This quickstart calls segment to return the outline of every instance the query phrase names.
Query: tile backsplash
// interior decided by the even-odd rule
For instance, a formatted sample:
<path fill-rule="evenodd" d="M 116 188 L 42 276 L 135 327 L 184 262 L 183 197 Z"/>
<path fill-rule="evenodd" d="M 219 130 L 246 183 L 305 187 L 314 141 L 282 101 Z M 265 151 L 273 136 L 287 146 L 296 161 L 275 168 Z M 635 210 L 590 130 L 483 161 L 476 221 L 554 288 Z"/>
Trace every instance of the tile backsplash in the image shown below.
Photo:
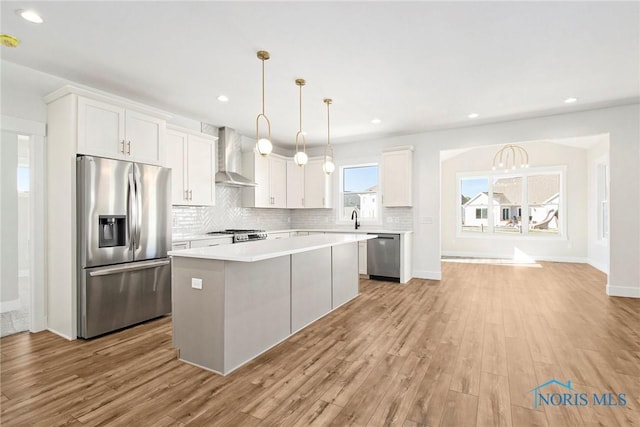
<path fill-rule="evenodd" d="M 193 206 L 176 206 L 172 207 L 173 217 L 173 236 L 185 236 L 203 234 L 207 232 L 235 228 L 275 230 L 289 229 L 336 228 L 352 229 L 353 224 L 336 224 L 336 213 L 334 209 L 300 209 L 242 208 L 242 188 L 216 185 L 216 206 L 211 207 Z M 364 228 L 372 228 L 404 231 L 413 229 L 413 215 L 412 208 L 382 208 L 383 224 Z"/>

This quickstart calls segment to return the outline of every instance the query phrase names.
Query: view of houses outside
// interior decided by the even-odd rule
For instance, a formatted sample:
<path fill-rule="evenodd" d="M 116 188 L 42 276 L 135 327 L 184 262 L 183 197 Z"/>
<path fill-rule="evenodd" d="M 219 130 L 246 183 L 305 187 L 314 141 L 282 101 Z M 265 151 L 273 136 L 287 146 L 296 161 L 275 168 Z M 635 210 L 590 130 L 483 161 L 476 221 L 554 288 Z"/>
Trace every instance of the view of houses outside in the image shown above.
<path fill-rule="evenodd" d="M 464 178 L 460 180 L 461 200 L 461 226 L 463 232 L 517 234 L 559 234 L 559 220 L 560 177 L 558 173 L 536 175 L 500 177 L 496 176 L 491 179 L 487 178 Z M 528 212 L 528 229 L 524 230 L 522 212 Z M 489 198 L 489 187 L 490 183 L 493 197 L 490 207 Z M 527 200 L 524 200 L 524 185 L 527 190 Z"/>
<path fill-rule="evenodd" d="M 378 218 L 378 165 L 369 165 L 367 166 L 361 166 L 347 167 L 343 168 L 342 192 L 343 204 L 343 211 L 342 215 L 344 219 L 350 219 L 352 211 L 357 208 L 359 213 L 359 218 L 365 220 Z"/>

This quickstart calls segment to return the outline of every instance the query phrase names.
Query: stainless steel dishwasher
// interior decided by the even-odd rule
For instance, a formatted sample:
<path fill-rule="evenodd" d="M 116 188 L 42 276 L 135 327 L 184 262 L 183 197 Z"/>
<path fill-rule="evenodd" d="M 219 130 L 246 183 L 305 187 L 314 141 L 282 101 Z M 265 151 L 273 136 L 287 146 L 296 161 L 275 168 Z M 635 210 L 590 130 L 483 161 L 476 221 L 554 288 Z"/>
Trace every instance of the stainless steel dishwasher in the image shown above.
<path fill-rule="evenodd" d="M 371 279 L 400 282 L 400 234 L 391 234 L 369 233 L 370 234 L 376 234 L 378 238 L 367 240 L 367 273 Z"/>

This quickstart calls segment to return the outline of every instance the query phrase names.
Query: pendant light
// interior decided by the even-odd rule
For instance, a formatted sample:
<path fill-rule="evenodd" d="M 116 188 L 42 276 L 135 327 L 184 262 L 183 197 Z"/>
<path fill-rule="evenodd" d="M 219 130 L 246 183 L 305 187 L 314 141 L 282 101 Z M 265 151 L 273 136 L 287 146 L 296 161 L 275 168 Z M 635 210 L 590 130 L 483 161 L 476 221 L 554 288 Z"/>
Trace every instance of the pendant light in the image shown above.
<path fill-rule="evenodd" d="M 295 143 L 296 154 L 294 156 L 294 162 L 299 166 L 303 166 L 307 163 L 308 159 L 306 152 L 306 139 L 304 134 L 302 130 L 302 87 L 306 84 L 305 80 L 300 78 L 295 80 L 295 84 L 299 86 L 299 129 L 296 134 Z M 302 137 L 303 147 L 303 151 L 299 151 L 299 138 Z"/>
<path fill-rule="evenodd" d="M 329 175 L 335 170 L 335 165 L 333 161 L 334 157 L 334 151 L 330 141 L 330 104 L 332 103 L 332 99 L 326 97 L 323 101 L 327 106 L 327 144 L 324 151 L 324 158 L 323 169 L 326 174 Z"/>
<path fill-rule="evenodd" d="M 256 149 L 259 154 L 264 157 L 268 156 L 272 151 L 273 147 L 271 141 L 271 125 L 269 120 L 265 113 L 265 81 L 264 62 L 270 58 L 269 52 L 265 51 L 258 51 L 257 54 L 258 59 L 262 61 L 262 113 L 259 114 L 256 119 Z M 260 128 L 259 126 L 260 118 L 263 118 L 267 125 L 267 137 L 260 137 Z"/>
<path fill-rule="evenodd" d="M 522 147 L 514 144 L 507 144 L 498 151 L 494 156 L 493 161 L 492 170 L 500 169 L 504 168 L 505 173 L 511 170 L 516 170 L 518 163 L 521 168 L 529 168 L 528 152 Z"/>

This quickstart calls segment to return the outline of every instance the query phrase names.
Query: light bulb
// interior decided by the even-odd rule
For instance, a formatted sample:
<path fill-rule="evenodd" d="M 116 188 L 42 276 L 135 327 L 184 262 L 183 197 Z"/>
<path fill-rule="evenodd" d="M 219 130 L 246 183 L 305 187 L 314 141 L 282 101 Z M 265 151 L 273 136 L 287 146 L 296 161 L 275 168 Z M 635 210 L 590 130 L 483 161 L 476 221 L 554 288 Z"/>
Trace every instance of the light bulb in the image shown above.
<path fill-rule="evenodd" d="M 496 166 L 494 165 L 492 168 L 493 172 L 494 171 L 496 170 Z"/>
<path fill-rule="evenodd" d="M 335 170 L 335 165 L 331 160 L 327 159 L 324 163 L 323 165 L 323 169 L 326 174 L 329 175 Z"/>
<path fill-rule="evenodd" d="M 503 162 L 500 162 L 499 165 L 499 167 L 503 167 L 504 166 Z"/>
<path fill-rule="evenodd" d="M 302 166 L 306 164 L 308 160 L 308 157 L 305 152 L 297 152 L 294 157 L 294 161 L 298 166 Z"/>
<path fill-rule="evenodd" d="M 516 165 L 514 164 L 511 169 L 514 170 L 516 169 Z"/>
<path fill-rule="evenodd" d="M 265 138 L 260 138 L 257 143 L 257 149 L 259 154 L 263 156 L 267 156 L 271 153 L 273 148 L 272 144 L 270 140 Z"/>

